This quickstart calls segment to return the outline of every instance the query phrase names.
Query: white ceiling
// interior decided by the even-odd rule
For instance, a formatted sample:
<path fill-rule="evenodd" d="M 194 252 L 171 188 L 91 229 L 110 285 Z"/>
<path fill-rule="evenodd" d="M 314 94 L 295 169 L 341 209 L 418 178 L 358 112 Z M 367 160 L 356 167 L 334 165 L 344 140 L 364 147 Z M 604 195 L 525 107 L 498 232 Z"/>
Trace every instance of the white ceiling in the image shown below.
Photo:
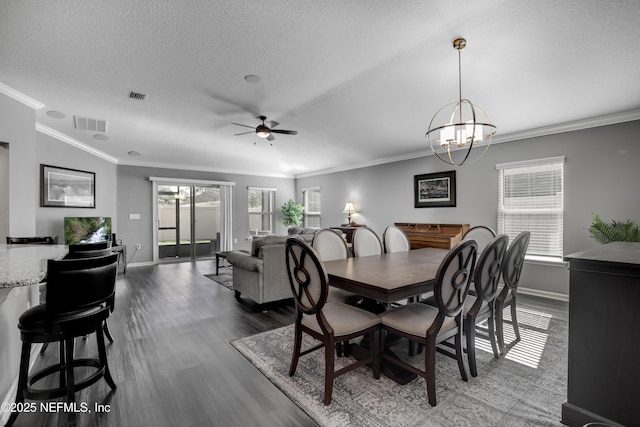
<path fill-rule="evenodd" d="M 462 54 L 462 96 L 483 107 L 498 129 L 496 140 L 508 140 L 531 130 L 613 115 L 612 121 L 640 119 L 640 0 L 547 0 L 525 1 L 491 0 L 321 0 L 113 1 L 93 0 L 59 1 L 19 0 L 0 3 L 0 83 L 4 92 L 16 91 L 46 105 L 36 112 L 38 130 L 111 156 L 117 163 L 283 176 L 295 176 L 415 156 L 430 151 L 424 135 L 435 111 L 458 98 L 458 55 L 450 43 L 459 35 L 469 42 Z M 257 126 L 259 113 L 281 123 L 279 128 L 299 131 L 298 136 L 278 135 L 272 145 L 254 135 L 233 136 L 248 129 L 230 124 L 236 122 Z M 95 139 L 93 132 L 74 129 L 73 115 L 108 120 L 107 142 Z M 130 100 L 130 91 L 147 94 L 145 101 Z M 46 115 L 51 110 L 63 112 L 67 117 L 59 120 Z M 260 83 L 246 83 L 244 75 L 260 75 Z M 127 155 L 132 150 L 142 153 L 138 158 Z"/>

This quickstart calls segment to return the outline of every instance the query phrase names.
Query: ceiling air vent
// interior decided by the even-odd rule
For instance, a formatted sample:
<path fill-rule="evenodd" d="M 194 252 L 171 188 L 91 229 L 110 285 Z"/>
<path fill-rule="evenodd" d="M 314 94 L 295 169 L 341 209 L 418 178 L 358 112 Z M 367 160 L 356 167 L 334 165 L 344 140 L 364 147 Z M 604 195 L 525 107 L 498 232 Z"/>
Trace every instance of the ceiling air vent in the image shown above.
<path fill-rule="evenodd" d="M 89 131 L 94 132 L 98 132 L 107 133 L 107 121 L 103 120 L 93 119 L 84 117 L 74 116 L 74 121 L 76 129 Z"/>
<path fill-rule="evenodd" d="M 145 99 L 146 95 L 141 93 L 138 93 L 131 91 L 129 97 L 133 99 L 140 100 L 142 100 L 141 101 Z"/>

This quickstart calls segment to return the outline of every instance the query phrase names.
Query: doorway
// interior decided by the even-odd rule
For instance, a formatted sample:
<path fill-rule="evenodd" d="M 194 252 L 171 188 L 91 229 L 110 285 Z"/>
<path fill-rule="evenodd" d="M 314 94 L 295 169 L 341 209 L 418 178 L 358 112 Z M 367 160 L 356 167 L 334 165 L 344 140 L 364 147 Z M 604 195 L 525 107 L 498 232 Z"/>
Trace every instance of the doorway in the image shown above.
<path fill-rule="evenodd" d="M 159 260 L 194 260 L 213 257 L 215 252 L 220 249 L 220 211 L 221 205 L 220 188 L 217 186 L 175 185 L 165 183 L 157 185 L 157 251 Z"/>

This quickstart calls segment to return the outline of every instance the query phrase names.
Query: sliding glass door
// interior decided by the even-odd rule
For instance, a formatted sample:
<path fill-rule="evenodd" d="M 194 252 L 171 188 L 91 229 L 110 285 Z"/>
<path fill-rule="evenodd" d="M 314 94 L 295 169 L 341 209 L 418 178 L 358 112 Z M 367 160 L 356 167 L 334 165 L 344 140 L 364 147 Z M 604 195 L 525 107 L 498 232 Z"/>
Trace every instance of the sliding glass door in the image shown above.
<path fill-rule="evenodd" d="M 171 185 L 164 183 L 157 186 L 157 234 L 158 256 L 159 260 L 178 259 L 192 260 L 211 257 L 220 247 L 220 189 L 216 186 Z"/>

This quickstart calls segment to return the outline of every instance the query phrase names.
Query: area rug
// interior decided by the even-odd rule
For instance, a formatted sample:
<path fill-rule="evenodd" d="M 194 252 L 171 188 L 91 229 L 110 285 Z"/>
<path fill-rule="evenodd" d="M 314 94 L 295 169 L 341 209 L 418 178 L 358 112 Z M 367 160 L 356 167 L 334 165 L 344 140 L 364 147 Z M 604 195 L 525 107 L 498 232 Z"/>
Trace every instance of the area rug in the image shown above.
<path fill-rule="evenodd" d="M 332 404 L 323 406 L 324 378 L 324 364 L 323 349 L 301 357 L 295 376 L 289 378 L 288 371 L 292 353 L 293 325 L 232 341 L 232 345 L 246 357 L 274 384 L 321 426 L 443 426 L 561 426 L 561 404 L 566 401 L 568 324 L 548 314 L 526 310 L 517 310 L 522 340 L 516 344 L 512 326 L 505 323 L 505 340 L 509 349 L 507 355 L 497 360 L 493 358 L 489 342 L 480 338 L 477 342 L 478 377 L 470 377 L 468 382 L 462 382 L 456 360 L 437 353 L 436 389 L 437 406 L 431 407 L 427 402 L 425 379 L 419 377 L 402 387 L 385 377 L 375 380 L 370 368 L 362 367 L 335 379 Z M 393 348 L 396 353 L 416 366 L 424 367 L 423 355 L 408 357 L 407 341 L 400 340 Z M 313 346 L 315 342 L 304 334 L 303 349 Z M 336 370 L 346 364 L 344 358 L 336 358 Z"/>
<path fill-rule="evenodd" d="M 220 267 L 219 270 L 218 275 L 214 274 L 207 274 L 204 276 L 227 288 L 233 291 L 233 279 L 232 275 L 233 273 L 231 268 L 227 267 Z"/>

